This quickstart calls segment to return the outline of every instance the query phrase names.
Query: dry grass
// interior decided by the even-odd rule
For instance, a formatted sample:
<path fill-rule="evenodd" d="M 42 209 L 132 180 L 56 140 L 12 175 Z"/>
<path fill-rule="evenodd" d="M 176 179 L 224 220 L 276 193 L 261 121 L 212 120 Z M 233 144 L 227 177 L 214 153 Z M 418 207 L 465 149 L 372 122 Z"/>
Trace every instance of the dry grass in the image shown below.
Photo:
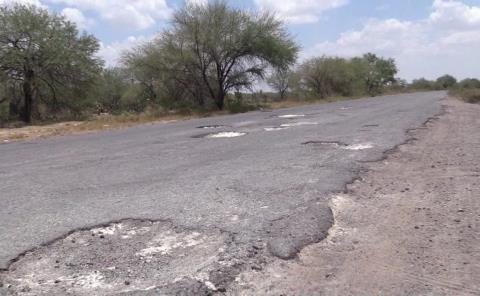
<path fill-rule="evenodd" d="M 35 125 L 16 128 L 0 128 L 0 143 L 6 143 L 21 140 L 26 140 L 74 134 L 79 134 L 97 131 L 108 130 L 129 127 L 142 124 L 167 123 L 182 120 L 186 120 L 199 116 L 174 114 L 168 115 L 157 116 L 142 114 L 137 115 L 130 114 L 126 115 L 120 115 L 116 116 L 112 115 L 101 116 L 97 118 L 85 121 L 75 121 L 58 123 L 46 125 Z"/>
<path fill-rule="evenodd" d="M 450 91 L 450 94 L 456 97 L 458 97 L 468 103 L 480 103 L 480 89 L 476 88 L 471 88 L 469 89 L 466 88 L 462 89 L 454 89 Z"/>

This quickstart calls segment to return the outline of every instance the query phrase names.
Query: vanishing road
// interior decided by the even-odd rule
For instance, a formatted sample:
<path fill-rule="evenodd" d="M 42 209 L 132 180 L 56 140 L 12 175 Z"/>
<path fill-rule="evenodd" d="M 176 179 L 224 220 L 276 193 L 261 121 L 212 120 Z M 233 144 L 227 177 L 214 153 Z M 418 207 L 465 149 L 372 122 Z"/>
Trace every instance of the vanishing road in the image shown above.
<path fill-rule="evenodd" d="M 408 140 L 407 130 L 421 127 L 428 119 L 441 113 L 441 102 L 446 92 L 427 92 L 364 99 L 270 111 L 200 119 L 164 124 L 159 124 L 77 136 L 69 136 L 0 145 L 0 269 L 4 270 L 5 283 L 0 285 L 0 292 L 15 288 L 20 295 L 59 294 L 92 295 L 93 290 L 103 295 L 164 292 L 174 294 L 180 290 L 198 294 L 225 290 L 241 271 L 247 269 L 261 269 L 265 263 L 276 258 L 291 259 L 305 246 L 323 240 L 334 220 L 327 200 L 335 193 L 342 192 L 347 184 L 360 176 L 367 162 L 381 159 L 385 152 Z"/>

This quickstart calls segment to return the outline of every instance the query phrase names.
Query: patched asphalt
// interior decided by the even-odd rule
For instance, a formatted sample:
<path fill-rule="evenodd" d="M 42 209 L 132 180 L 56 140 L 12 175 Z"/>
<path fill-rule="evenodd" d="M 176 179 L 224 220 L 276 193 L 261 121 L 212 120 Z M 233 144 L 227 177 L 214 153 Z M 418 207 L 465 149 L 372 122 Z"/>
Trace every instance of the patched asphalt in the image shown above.
<path fill-rule="evenodd" d="M 274 256 L 285 259 L 294 258 L 300 249 L 325 237 L 333 221 L 328 199 L 332 194 L 344 190 L 345 184 L 360 176 L 364 162 L 380 159 L 384 152 L 407 140 L 406 131 L 420 126 L 429 118 L 439 113 L 445 91 L 388 96 L 286 109 L 137 127 L 121 130 L 0 145 L 0 268 L 8 270 L 0 274 L 5 283 L 17 271 L 17 278 L 28 275 L 28 267 L 45 264 L 45 278 L 37 279 L 24 291 L 47 288 L 50 282 L 54 293 L 61 294 L 62 281 L 54 283 L 62 273 L 65 279 L 84 276 L 115 287 L 111 293 L 143 294 L 164 291 L 172 293 L 187 286 L 193 292 L 223 291 L 242 269 L 259 267 Z M 115 225 L 119 223 L 152 223 L 157 231 L 123 239 L 119 233 L 73 240 L 87 242 L 88 246 L 65 244 L 73 237 L 89 234 L 100 226 Z M 160 260 L 173 269 L 157 277 L 125 276 L 130 266 L 134 275 L 143 257 L 134 254 L 148 254 L 146 250 L 154 251 L 151 260 Z M 94 258 L 116 260 L 119 269 L 105 271 L 106 265 L 88 265 Z M 53 265 L 49 258 L 64 262 L 61 254 L 70 254 L 75 266 L 88 266 L 80 270 L 70 265 Z M 166 234 L 176 247 L 163 252 L 169 245 L 160 239 L 159 245 L 148 245 L 152 238 Z M 197 127 L 215 126 L 215 133 L 226 137 L 205 137 L 206 133 Z M 211 258 L 204 266 L 197 262 Z M 189 266 L 202 267 L 192 271 Z M 200 247 L 204 253 L 194 250 Z"/>

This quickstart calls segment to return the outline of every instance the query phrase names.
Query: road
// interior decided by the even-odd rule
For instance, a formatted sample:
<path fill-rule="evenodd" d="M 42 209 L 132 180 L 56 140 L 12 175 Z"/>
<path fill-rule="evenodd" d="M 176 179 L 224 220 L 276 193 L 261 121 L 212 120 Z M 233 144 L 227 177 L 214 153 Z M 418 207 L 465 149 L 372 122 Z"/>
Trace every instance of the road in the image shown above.
<path fill-rule="evenodd" d="M 421 126 L 425 121 L 441 112 L 441 101 L 446 95 L 445 91 L 396 95 L 262 112 L 258 112 L 154 125 L 76 136 L 69 136 L 0 145 L 0 268 L 12 272 L 11 260 L 18 261 L 14 271 L 23 272 L 25 293 L 61 293 L 61 282 L 68 282 L 74 294 L 85 295 L 102 287 L 104 294 L 146 292 L 163 287 L 168 294 L 187 287 L 196 293 L 208 290 L 224 291 L 238 273 L 246 268 L 256 269 L 275 258 L 292 259 L 305 246 L 323 240 L 332 225 L 333 217 L 329 204 L 332 194 L 343 191 L 347 183 L 361 176 L 366 162 L 382 159 L 384 153 L 408 139 L 407 131 Z M 215 138 L 208 134 L 220 132 L 243 133 L 238 137 Z M 143 261 L 143 269 L 152 272 L 135 274 L 136 258 Z M 44 270 L 43 278 L 32 284 L 32 273 Z M 151 276 L 161 260 L 163 269 L 162 275 Z M 117 254 L 125 257 L 123 262 L 117 262 Z M 204 129 L 198 127 L 212 125 L 221 127 Z M 62 277 L 62 273 L 69 273 L 71 277 Z M 30 253 L 23 253 L 43 245 Z"/>

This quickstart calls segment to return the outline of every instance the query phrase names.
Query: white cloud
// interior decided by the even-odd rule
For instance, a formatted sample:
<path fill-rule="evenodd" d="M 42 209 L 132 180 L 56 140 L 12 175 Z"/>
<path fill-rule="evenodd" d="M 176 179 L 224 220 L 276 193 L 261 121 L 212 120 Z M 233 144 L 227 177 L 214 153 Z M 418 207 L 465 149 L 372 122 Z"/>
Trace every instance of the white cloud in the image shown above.
<path fill-rule="evenodd" d="M 101 19 L 106 21 L 113 25 L 116 28 L 127 30 L 141 30 L 149 28 L 156 24 L 160 20 L 164 20 L 169 18 L 171 14 L 171 9 L 167 4 L 166 0 L 44 0 L 44 2 L 64 4 L 78 9 L 82 11 L 91 11 L 97 14 Z"/>
<path fill-rule="evenodd" d="M 61 13 L 65 16 L 65 18 L 72 22 L 76 24 L 79 29 L 86 29 L 91 26 L 94 22 L 94 20 L 85 17 L 83 13 L 79 10 L 74 8 L 64 8 Z"/>
<path fill-rule="evenodd" d="M 155 37 L 153 36 L 149 37 L 141 36 L 131 36 L 120 42 L 114 42 L 110 44 L 105 44 L 101 43 L 99 53 L 98 51 L 98 56 L 102 58 L 106 62 L 105 66 L 110 67 L 119 65 L 119 60 L 121 56 L 124 52 L 151 40 Z"/>
<path fill-rule="evenodd" d="M 480 6 L 469 6 L 459 1 L 437 0 L 432 3 L 432 12 L 427 18 L 419 21 L 403 21 L 396 19 L 377 20 L 368 20 L 360 30 L 344 32 L 337 40 L 320 43 L 302 53 L 302 58 L 321 55 L 332 55 L 349 57 L 369 52 L 373 52 L 383 56 L 395 58 L 399 67 L 401 78 L 412 79 L 422 76 L 432 79 L 449 72 L 459 78 L 472 77 L 480 77 L 480 60 L 478 54 L 480 50 Z"/>
<path fill-rule="evenodd" d="M 433 24 L 438 26 L 441 25 L 450 29 L 458 28 L 462 28 L 468 26 L 476 26 L 480 25 L 480 7 L 474 6 L 469 6 L 463 3 L 458 1 L 442 0 L 435 0 L 432 6 L 433 7 L 433 11 L 430 16 L 429 21 Z"/>
<path fill-rule="evenodd" d="M 298 24 L 305 23 L 314 23 L 319 21 L 321 14 L 325 11 L 343 6 L 347 4 L 349 0 L 298 0 L 294 1 L 290 0 L 255 0 L 256 5 L 261 9 L 276 12 L 281 18 L 290 23 Z"/>

